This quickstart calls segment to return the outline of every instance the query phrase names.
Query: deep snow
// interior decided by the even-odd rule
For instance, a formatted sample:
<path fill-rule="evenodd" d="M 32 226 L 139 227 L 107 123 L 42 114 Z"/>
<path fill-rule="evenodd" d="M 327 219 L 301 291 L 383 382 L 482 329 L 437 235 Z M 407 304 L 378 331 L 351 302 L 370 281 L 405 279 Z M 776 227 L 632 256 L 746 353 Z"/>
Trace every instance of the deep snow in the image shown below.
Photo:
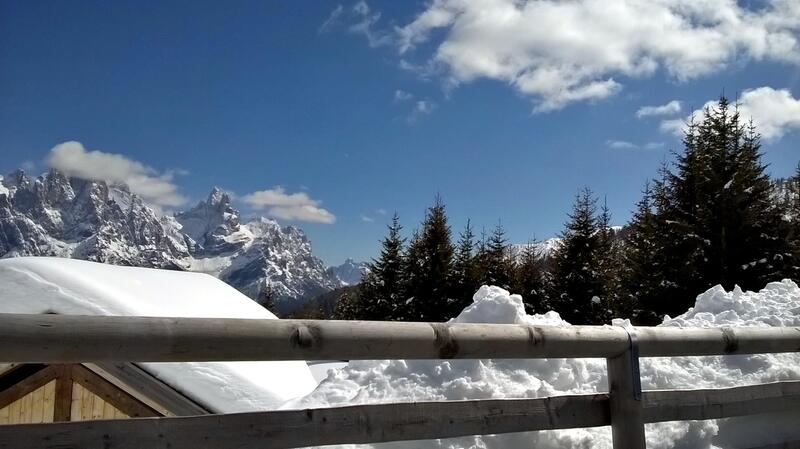
<path fill-rule="evenodd" d="M 542 359 L 538 360 L 354 361 L 343 367 L 337 363 L 315 366 L 314 375 L 321 376 L 328 367 L 327 378 L 317 387 L 310 370 L 303 362 L 266 362 L 142 364 L 148 370 L 196 400 L 221 412 L 336 406 L 349 404 L 501 398 L 532 398 L 558 395 L 601 392 L 607 390 L 605 361 L 601 359 Z M 60 258 L 20 258 L 0 260 L 0 313 L 45 313 L 117 315 L 274 318 L 273 315 L 221 281 L 203 274 L 114 266 Z M 800 379 L 800 353 L 712 357 L 648 358 L 640 362 L 643 389 L 712 388 Z M 759 292 L 726 291 L 717 286 L 698 296 L 695 306 L 681 316 L 665 319 L 663 326 L 800 326 L 800 288 L 789 280 L 772 283 Z M 647 426 L 648 448 L 746 448 L 800 439 L 800 412 L 709 421 L 660 423 Z M 473 437 L 424 442 L 389 443 L 375 446 L 404 448 L 419 447 L 512 449 L 517 448 L 612 448 L 608 427 Z M 569 326 L 554 312 L 526 316 L 521 298 L 497 287 L 483 287 L 474 295 L 473 302 L 451 322 L 469 322 Z M 615 320 L 615 325 L 630 326 L 627 321 Z"/>
<path fill-rule="evenodd" d="M 122 267 L 71 259 L 40 257 L 0 259 L 0 313 L 42 313 L 53 312 L 62 314 L 156 316 L 276 319 L 274 315 L 222 281 L 204 274 L 142 268 Z M 201 404 L 221 412 L 238 412 L 276 408 L 286 400 L 309 393 L 317 384 L 306 364 L 302 362 L 227 362 L 223 363 L 145 363 L 140 366 Z"/>
<path fill-rule="evenodd" d="M 288 402 L 283 408 L 329 407 L 350 404 L 501 398 L 528 398 L 607 391 L 606 365 L 604 359 L 542 359 L 538 360 L 464 360 L 442 361 L 401 360 L 389 361 L 354 361 L 341 370 L 332 370 L 315 391 L 304 398 Z M 664 358 L 641 359 L 642 385 L 644 389 L 705 388 L 753 384 L 800 378 L 800 354 L 771 354 L 764 355 Z M 728 293 L 718 286 L 698 296 L 695 307 L 678 317 L 664 320 L 663 326 L 800 326 L 800 288 L 789 280 L 770 284 L 760 292 L 743 292 L 738 288 Z M 675 422 L 646 425 L 648 448 L 695 448 L 722 447 L 750 447 L 800 438 L 800 413 L 785 415 L 767 415 L 715 421 Z M 596 428 L 471 437 L 425 442 L 424 447 L 459 448 L 611 448 L 610 428 Z M 525 314 L 521 297 L 499 288 L 483 286 L 475 295 L 473 303 L 451 322 L 470 322 L 570 326 L 554 312 L 534 315 Z M 421 447 L 420 442 L 375 445 L 382 447 Z M 631 326 L 627 321 L 615 320 L 616 325 Z"/>

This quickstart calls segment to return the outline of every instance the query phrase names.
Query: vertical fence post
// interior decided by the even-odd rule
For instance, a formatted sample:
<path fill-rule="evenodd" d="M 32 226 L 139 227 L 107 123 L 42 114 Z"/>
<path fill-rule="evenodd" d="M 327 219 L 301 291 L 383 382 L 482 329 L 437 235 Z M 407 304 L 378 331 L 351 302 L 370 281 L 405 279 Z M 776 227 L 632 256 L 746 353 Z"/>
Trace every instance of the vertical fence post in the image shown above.
<path fill-rule="evenodd" d="M 607 358 L 607 364 L 608 384 L 610 396 L 610 409 L 613 445 L 614 449 L 645 449 L 646 445 L 641 397 L 641 383 L 639 369 L 638 347 L 635 334 L 628 330 L 630 344 L 628 349 L 623 353 L 613 358 Z"/>

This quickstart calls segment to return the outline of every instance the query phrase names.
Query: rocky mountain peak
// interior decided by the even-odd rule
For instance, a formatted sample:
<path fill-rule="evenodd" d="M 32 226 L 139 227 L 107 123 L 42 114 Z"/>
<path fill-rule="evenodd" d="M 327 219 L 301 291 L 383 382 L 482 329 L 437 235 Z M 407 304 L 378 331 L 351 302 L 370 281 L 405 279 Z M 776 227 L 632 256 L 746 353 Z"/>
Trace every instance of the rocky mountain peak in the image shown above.
<path fill-rule="evenodd" d="M 229 194 L 218 187 L 214 186 L 208 196 L 206 202 L 206 204 L 210 207 L 218 208 L 223 210 L 230 207 L 231 203 Z"/>
<path fill-rule="evenodd" d="M 182 268 L 187 266 L 185 259 L 189 255 L 182 237 L 177 237 L 168 224 L 147 207 L 124 207 L 111 196 L 109 186 L 104 182 L 70 178 L 54 169 L 32 180 L 23 171 L 18 170 L 3 178 L 2 184 L 9 192 L 8 201 L 0 203 L 0 257 L 29 255 L 71 257 L 107 263 L 165 268 Z M 126 197 L 125 204 L 142 204 L 129 193 L 120 191 L 118 195 Z"/>
<path fill-rule="evenodd" d="M 280 312 L 291 312 L 315 296 L 342 286 L 344 282 L 332 272 L 313 254 L 310 241 L 301 229 L 291 226 L 282 227 L 276 220 L 260 217 L 246 223 L 240 223 L 240 213 L 232 206 L 230 195 L 218 187 L 213 188 L 205 200 L 186 211 L 163 217 L 125 186 L 70 177 L 54 170 L 32 179 L 20 169 L 0 179 L 0 257 L 29 256 L 62 256 L 122 265 L 189 270 L 213 274 L 258 301 L 268 293 Z"/>
<path fill-rule="evenodd" d="M 182 232 L 191 238 L 198 246 L 199 251 L 212 251 L 217 252 L 232 251 L 238 249 L 235 245 L 231 246 L 225 237 L 240 230 L 239 212 L 232 208 L 229 194 L 214 186 L 205 201 L 200 201 L 196 206 L 189 210 L 175 214 L 175 219 L 182 225 Z"/>
<path fill-rule="evenodd" d="M 361 282 L 362 278 L 370 272 L 369 264 L 365 262 L 357 262 L 351 258 L 347 258 L 341 265 L 329 267 L 329 271 L 341 281 L 345 285 L 355 285 Z"/>

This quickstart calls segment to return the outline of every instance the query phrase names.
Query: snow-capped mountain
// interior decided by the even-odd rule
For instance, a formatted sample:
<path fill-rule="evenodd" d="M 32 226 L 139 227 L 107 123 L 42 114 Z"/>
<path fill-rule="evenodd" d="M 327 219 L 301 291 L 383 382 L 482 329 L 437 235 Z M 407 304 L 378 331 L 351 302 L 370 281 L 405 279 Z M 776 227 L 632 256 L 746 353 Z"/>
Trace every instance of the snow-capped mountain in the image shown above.
<path fill-rule="evenodd" d="M 58 256 L 124 265 L 177 269 L 189 268 L 189 251 L 184 237 L 179 231 L 179 224 L 171 217 L 161 217 L 123 186 L 109 186 L 105 183 L 67 178 L 56 170 L 32 179 L 19 169 L 0 180 L 3 187 L 0 191 L 0 257 L 27 256 Z"/>
<path fill-rule="evenodd" d="M 342 286 L 342 282 L 326 268 L 323 262 L 312 254 L 311 244 L 301 229 L 291 226 L 281 227 L 275 220 L 260 218 L 244 224 L 240 223 L 239 212 L 232 208 L 229 195 L 215 187 L 207 198 L 188 211 L 176 214 L 175 218 L 190 241 L 189 246 L 192 256 L 190 270 L 213 274 L 258 301 L 268 292 L 280 311 L 289 311 L 301 305 L 304 300 Z"/>
<path fill-rule="evenodd" d="M 345 285 L 355 285 L 359 283 L 365 275 L 369 273 L 369 265 L 365 262 L 356 262 L 351 258 L 347 258 L 341 265 L 330 267 L 329 271 L 341 281 Z"/>
<path fill-rule="evenodd" d="M 229 196 L 215 187 L 206 199 L 187 211 L 162 217 L 124 186 L 110 185 L 104 182 L 70 178 L 54 170 L 33 179 L 20 170 L 0 178 L 0 257 L 35 256 L 58 256 L 124 265 L 164 268 L 204 272 L 217 276 L 257 301 L 268 294 L 280 312 L 290 312 L 312 297 L 345 285 L 321 260 L 313 255 L 310 242 L 301 229 L 290 226 L 282 227 L 272 219 L 259 218 L 242 225 L 239 212 L 232 207 Z"/>
<path fill-rule="evenodd" d="M 562 239 L 559 237 L 553 237 L 542 241 L 538 241 L 534 243 L 519 244 L 511 245 L 510 250 L 513 257 L 521 257 L 525 249 L 531 246 L 533 246 L 535 250 L 535 254 L 540 258 L 545 259 L 549 258 L 558 248 L 561 244 Z"/>

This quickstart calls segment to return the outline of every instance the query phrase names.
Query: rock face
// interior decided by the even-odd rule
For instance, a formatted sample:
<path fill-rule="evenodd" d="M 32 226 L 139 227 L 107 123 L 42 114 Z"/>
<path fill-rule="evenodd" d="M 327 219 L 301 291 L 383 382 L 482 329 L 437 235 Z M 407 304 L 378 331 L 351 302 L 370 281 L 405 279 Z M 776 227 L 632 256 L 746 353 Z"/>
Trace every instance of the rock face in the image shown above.
<path fill-rule="evenodd" d="M 321 260 L 313 255 L 310 242 L 301 229 L 291 226 L 282 227 L 275 220 L 260 218 L 241 225 L 239 212 L 232 208 L 229 196 L 215 187 L 206 199 L 188 211 L 176 214 L 175 218 L 191 241 L 190 246 L 192 255 L 191 270 L 213 274 L 256 300 L 266 300 L 267 291 L 280 312 L 290 312 L 312 297 L 344 285 L 325 266 Z"/>
<path fill-rule="evenodd" d="M 162 217 L 124 186 L 67 177 L 54 170 L 34 179 L 19 170 L 0 178 L 0 257 L 33 256 L 58 256 L 124 265 L 198 271 L 215 275 L 257 301 L 268 295 L 280 312 L 286 313 L 300 307 L 312 297 L 345 285 L 321 260 L 313 255 L 310 242 L 301 230 L 291 226 L 283 227 L 273 220 L 261 218 L 242 224 L 239 212 L 232 207 L 229 195 L 215 187 L 206 199 L 187 211 Z"/>
<path fill-rule="evenodd" d="M 329 268 L 330 272 L 340 280 L 342 284 L 350 286 L 358 284 L 365 275 L 370 272 L 367 262 L 356 262 L 351 258 L 347 258 L 341 265 L 335 266 Z"/>
<path fill-rule="evenodd" d="M 19 170 L 0 180 L 3 185 L 0 195 L 0 257 L 28 256 L 60 256 L 123 265 L 176 269 L 187 269 L 189 253 L 185 237 L 178 230 L 179 226 L 172 217 L 160 217 L 124 186 L 110 186 L 103 182 L 69 179 L 55 170 L 34 179 Z"/>

